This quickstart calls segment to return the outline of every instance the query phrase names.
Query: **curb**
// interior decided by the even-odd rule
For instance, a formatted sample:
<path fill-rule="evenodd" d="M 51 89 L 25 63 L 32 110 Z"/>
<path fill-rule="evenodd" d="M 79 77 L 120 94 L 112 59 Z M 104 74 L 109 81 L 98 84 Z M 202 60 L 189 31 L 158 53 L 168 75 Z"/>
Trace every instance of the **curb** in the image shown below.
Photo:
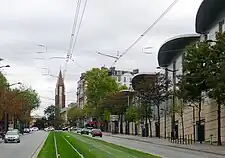
<path fill-rule="evenodd" d="M 190 148 L 177 146 L 169 145 L 162 144 L 150 142 L 151 141 L 142 140 L 131 138 L 126 138 L 118 136 L 112 135 L 109 136 L 120 138 L 129 140 L 133 140 L 141 142 L 145 142 L 146 143 L 159 145 L 164 146 L 170 147 L 183 149 L 195 151 L 200 152 L 204 152 L 205 153 L 217 155 L 221 156 L 225 156 L 225 154 L 218 153 L 214 152 L 212 152 L 205 150 L 192 149 Z"/>
<path fill-rule="evenodd" d="M 30 157 L 31 158 L 37 158 L 37 157 L 43 146 L 50 133 L 50 131 L 47 135 L 41 142 L 38 146 Z"/>

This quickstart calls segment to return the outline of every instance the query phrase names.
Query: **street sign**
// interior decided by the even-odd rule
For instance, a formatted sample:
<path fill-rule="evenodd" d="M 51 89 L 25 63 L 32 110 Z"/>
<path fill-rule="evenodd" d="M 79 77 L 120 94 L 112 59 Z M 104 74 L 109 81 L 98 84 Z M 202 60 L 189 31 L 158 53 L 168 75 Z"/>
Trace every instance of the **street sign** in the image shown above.
<path fill-rule="evenodd" d="M 110 121 L 118 121 L 119 117 L 118 115 L 110 115 Z"/>

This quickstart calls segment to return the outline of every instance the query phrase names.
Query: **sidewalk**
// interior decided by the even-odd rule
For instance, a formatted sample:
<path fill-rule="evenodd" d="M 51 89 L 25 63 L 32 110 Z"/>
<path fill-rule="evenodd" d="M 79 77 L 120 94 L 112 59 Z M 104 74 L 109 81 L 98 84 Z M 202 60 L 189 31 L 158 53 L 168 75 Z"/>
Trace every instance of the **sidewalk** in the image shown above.
<path fill-rule="evenodd" d="M 225 156 L 225 147 L 223 146 L 215 146 L 207 144 L 202 144 L 198 143 L 190 145 L 181 144 L 177 144 L 169 142 L 167 139 L 161 138 L 162 139 L 156 138 L 145 137 L 130 135 L 118 134 L 104 133 L 104 135 L 120 138 L 132 140 L 139 141 L 147 143 L 149 143 L 164 146 L 170 147 L 183 149 L 195 151 L 202 152 L 219 155 L 224 156 Z"/>

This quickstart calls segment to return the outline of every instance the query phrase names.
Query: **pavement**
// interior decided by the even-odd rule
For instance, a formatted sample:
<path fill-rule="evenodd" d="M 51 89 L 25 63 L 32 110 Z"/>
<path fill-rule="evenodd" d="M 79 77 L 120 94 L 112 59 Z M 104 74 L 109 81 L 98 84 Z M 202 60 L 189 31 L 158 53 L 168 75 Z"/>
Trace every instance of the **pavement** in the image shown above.
<path fill-rule="evenodd" d="M 126 147 L 138 150 L 145 152 L 152 153 L 152 154 L 160 156 L 164 158 L 216 158 L 225 158 L 225 154 L 224 147 L 211 146 L 206 144 L 198 144 L 190 145 L 176 144 L 170 143 L 168 140 L 155 138 L 149 138 L 137 136 L 129 135 L 123 135 L 119 134 L 117 135 L 113 135 L 109 133 L 103 133 L 104 136 L 101 138 L 95 138 L 97 139 L 101 139 L 105 141 L 109 142 Z"/>
<path fill-rule="evenodd" d="M 0 141 L 0 158 L 36 158 L 38 153 L 40 150 L 44 142 L 48 135 L 48 132 L 41 131 L 37 131 L 29 134 L 25 134 L 21 136 L 21 142 L 19 143 L 5 143 L 2 141 Z"/>

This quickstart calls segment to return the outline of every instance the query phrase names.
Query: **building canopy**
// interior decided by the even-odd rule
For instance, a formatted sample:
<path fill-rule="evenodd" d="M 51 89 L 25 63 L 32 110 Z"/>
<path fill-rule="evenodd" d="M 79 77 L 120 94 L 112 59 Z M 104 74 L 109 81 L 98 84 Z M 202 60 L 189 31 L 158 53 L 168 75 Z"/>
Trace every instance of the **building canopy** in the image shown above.
<path fill-rule="evenodd" d="M 192 34 L 188 35 L 184 35 L 172 38 L 166 41 L 160 48 L 158 52 L 158 65 L 161 67 L 166 67 L 178 56 L 183 52 L 186 47 L 187 46 L 194 42 L 195 42 L 200 39 L 199 38 L 200 36 L 196 34 Z"/>
<path fill-rule="evenodd" d="M 204 0 L 201 4 L 199 8 L 196 16 L 195 27 L 197 33 L 202 34 L 208 33 L 206 31 L 210 28 L 215 21 L 220 17 L 221 13 L 225 12 L 225 0 Z"/>

